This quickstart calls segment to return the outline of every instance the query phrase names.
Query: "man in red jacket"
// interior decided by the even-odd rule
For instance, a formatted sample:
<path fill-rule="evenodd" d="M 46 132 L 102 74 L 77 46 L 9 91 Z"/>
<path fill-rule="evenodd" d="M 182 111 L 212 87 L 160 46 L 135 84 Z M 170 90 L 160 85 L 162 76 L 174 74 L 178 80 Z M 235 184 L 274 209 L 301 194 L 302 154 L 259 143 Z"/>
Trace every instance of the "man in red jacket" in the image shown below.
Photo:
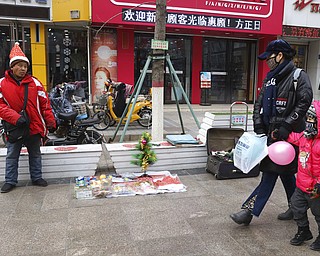
<path fill-rule="evenodd" d="M 45 187 L 47 183 L 42 177 L 42 161 L 40 147 L 42 137 L 46 136 L 49 130 L 54 130 L 56 127 L 56 122 L 50 104 L 48 96 L 41 82 L 27 73 L 30 63 L 28 59 L 22 51 L 17 42 L 10 52 L 10 69 L 5 72 L 5 77 L 0 79 L 0 116 L 4 121 L 17 126 L 24 126 L 29 124 L 29 136 L 18 140 L 14 142 L 7 141 L 7 154 L 6 159 L 5 182 L 1 189 L 1 193 L 6 193 L 11 191 L 16 185 L 18 181 L 18 165 L 21 148 L 24 144 L 28 150 L 29 160 L 29 168 L 31 180 L 33 185 Z M 26 112 L 30 122 L 20 113 L 23 108 L 25 87 L 26 83 L 28 87 L 28 97 L 26 107 Z"/>

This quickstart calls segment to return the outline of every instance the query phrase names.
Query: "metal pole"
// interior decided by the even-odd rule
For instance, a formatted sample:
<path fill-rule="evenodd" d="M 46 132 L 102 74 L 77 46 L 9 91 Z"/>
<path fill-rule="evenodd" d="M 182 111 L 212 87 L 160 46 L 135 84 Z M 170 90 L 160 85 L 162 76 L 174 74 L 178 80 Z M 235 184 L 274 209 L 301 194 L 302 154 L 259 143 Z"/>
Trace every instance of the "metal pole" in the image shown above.
<path fill-rule="evenodd" d="M 196 116 L 195 115 L 188 98 L 183 88 L 175 71 L 171 62 L 170 57 L 168 54 L 166 57 L 167 62 L 169 66 L 170 71 L 174 74 L 173 75 L 177 82 L 180 87 L 181 90 L 185 100 L 188 105 L 188 106 L 199 129 L 200 129 L 200 124 Z"/>

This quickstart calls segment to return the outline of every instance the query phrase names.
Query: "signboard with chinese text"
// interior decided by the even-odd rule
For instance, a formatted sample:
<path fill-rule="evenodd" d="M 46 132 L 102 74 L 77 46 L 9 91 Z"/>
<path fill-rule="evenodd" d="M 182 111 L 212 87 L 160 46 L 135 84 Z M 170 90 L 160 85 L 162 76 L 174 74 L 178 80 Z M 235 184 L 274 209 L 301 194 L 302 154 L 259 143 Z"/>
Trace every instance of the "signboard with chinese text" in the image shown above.
<path fill-rule="evenodd" d="M 186 1 L 172 0 L 167 3 L 167 26 L 178 28 L 190 29 L 190 27 L 203 30 L 203 29 L 233 32 L 247 32 L 261 34 L 281 34 L 282 26 L 284 0 L 269 0 L 210 0 Z M 118 24 L 143 25 L 148 23 L 152 26 L 155 21 L 155 15 L 156 7 L 154 3 L 146 2 L 142 0 L 96 0 L 92 2 L 92 22 L 100 24 L 106 21 L 110 24 Z"/>
<path fill-rule="evenodd" d="M 320 3 L 320 0 L 287 0 L 285 1 L 284 16 L 283 25 L 293 26 L 300 27 L 306 27 L 319 28 Z"/>
<path fill-rule="evenodd" d="M 200 88 L 203 89 L 207 88 L 211 88 L 211 72 L 200 72 Z"/>

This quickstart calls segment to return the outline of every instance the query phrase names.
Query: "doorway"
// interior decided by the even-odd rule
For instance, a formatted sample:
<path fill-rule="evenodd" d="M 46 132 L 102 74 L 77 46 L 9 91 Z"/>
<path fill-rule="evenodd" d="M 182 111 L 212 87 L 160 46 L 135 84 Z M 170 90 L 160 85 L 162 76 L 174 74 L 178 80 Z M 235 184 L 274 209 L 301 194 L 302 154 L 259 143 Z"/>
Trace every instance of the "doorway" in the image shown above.
<path fill-rule="evenodd" d="M 214 38 L 210 39 L 205 39 L 203 45 L 203 71 L 210 72 L 211 74 L 211 89 L 202 89 L 201 98 L 201 102 L 217 103 L 224 104 L 229 104 L 235 101 L 243 101 L 251 104 L 253 100 L 254 71 L 252 58 L 255 54 L 256 45 L 255 42 L 235 39 L 221 39 Z M 209 90 L 205 92 L 204 90 Z"/>
<path fill-rule="evenodd" d="M 167 54 L 169 54 L 172 64 L 176 72 L 180 82 L 189 99 L 191 96 L 191 39 L 188 37 L 168 35 L 166 40 L 168 41 L 169 47 Z M 153 37 L 153 35 L 137 34 L 135 37 L 135 83 L 138 80 L 148 57 L 152 53 L 151 44 L 151 40 Z M 167 63 L 166 62 L 165 69 L 164 92 L 164 103 L 174 103 L 175 99 L 171 77 Z M 151 89 L 152 85 L 152 62 L 148 68 L 146 76 L 143 83 L 142 89 L 142 93 L 146 94 Z M 185 103 L 185 100 L 183 96 L 180 88 L 176 87 L 177 97 L 179 103 Z"/>

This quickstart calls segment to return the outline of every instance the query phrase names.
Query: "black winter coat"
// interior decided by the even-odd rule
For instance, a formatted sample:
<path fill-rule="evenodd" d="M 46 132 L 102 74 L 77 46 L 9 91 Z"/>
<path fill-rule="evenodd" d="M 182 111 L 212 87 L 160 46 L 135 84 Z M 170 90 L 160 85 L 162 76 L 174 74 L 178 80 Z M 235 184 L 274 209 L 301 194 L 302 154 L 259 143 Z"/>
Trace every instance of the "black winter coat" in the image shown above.
<path fill-rule="evenodd" d="M 275 77 L 277 82 L 276 116 L 271 118 L 269 124 L 265 127 L 265 131 L 268 136 L 269 145 L 272 141 L 270 135 L 273 130 L 278 129 L 285 121 L 285 125 L 291 127 L 293 132 L 302 132 L 305 127 L 305 115 L 313 100 L 313 94 L 310 80 L 307 74 L 302 70 L 298 79 L 297 89 L 295 90 L 293 82 L 293 76 L 296 69 L 293 62 L 289 62 Z M 296 159 L 288 165 L 282 166 L 273 163 L 268 156 L 260 162 L 260 170 L 264 172 L 274 172 L 282 174 L 286 173 L 288 174 L 297 172 L 297 155 L 296 153 Z M 264 80 L 263 87 L 254 105 L 253 118 L 254 125 L 263 124 L 263 120 L 262 116 L 263 112 L 262 105 L 263 107 L 263 96 L 267 80 Z"/>

